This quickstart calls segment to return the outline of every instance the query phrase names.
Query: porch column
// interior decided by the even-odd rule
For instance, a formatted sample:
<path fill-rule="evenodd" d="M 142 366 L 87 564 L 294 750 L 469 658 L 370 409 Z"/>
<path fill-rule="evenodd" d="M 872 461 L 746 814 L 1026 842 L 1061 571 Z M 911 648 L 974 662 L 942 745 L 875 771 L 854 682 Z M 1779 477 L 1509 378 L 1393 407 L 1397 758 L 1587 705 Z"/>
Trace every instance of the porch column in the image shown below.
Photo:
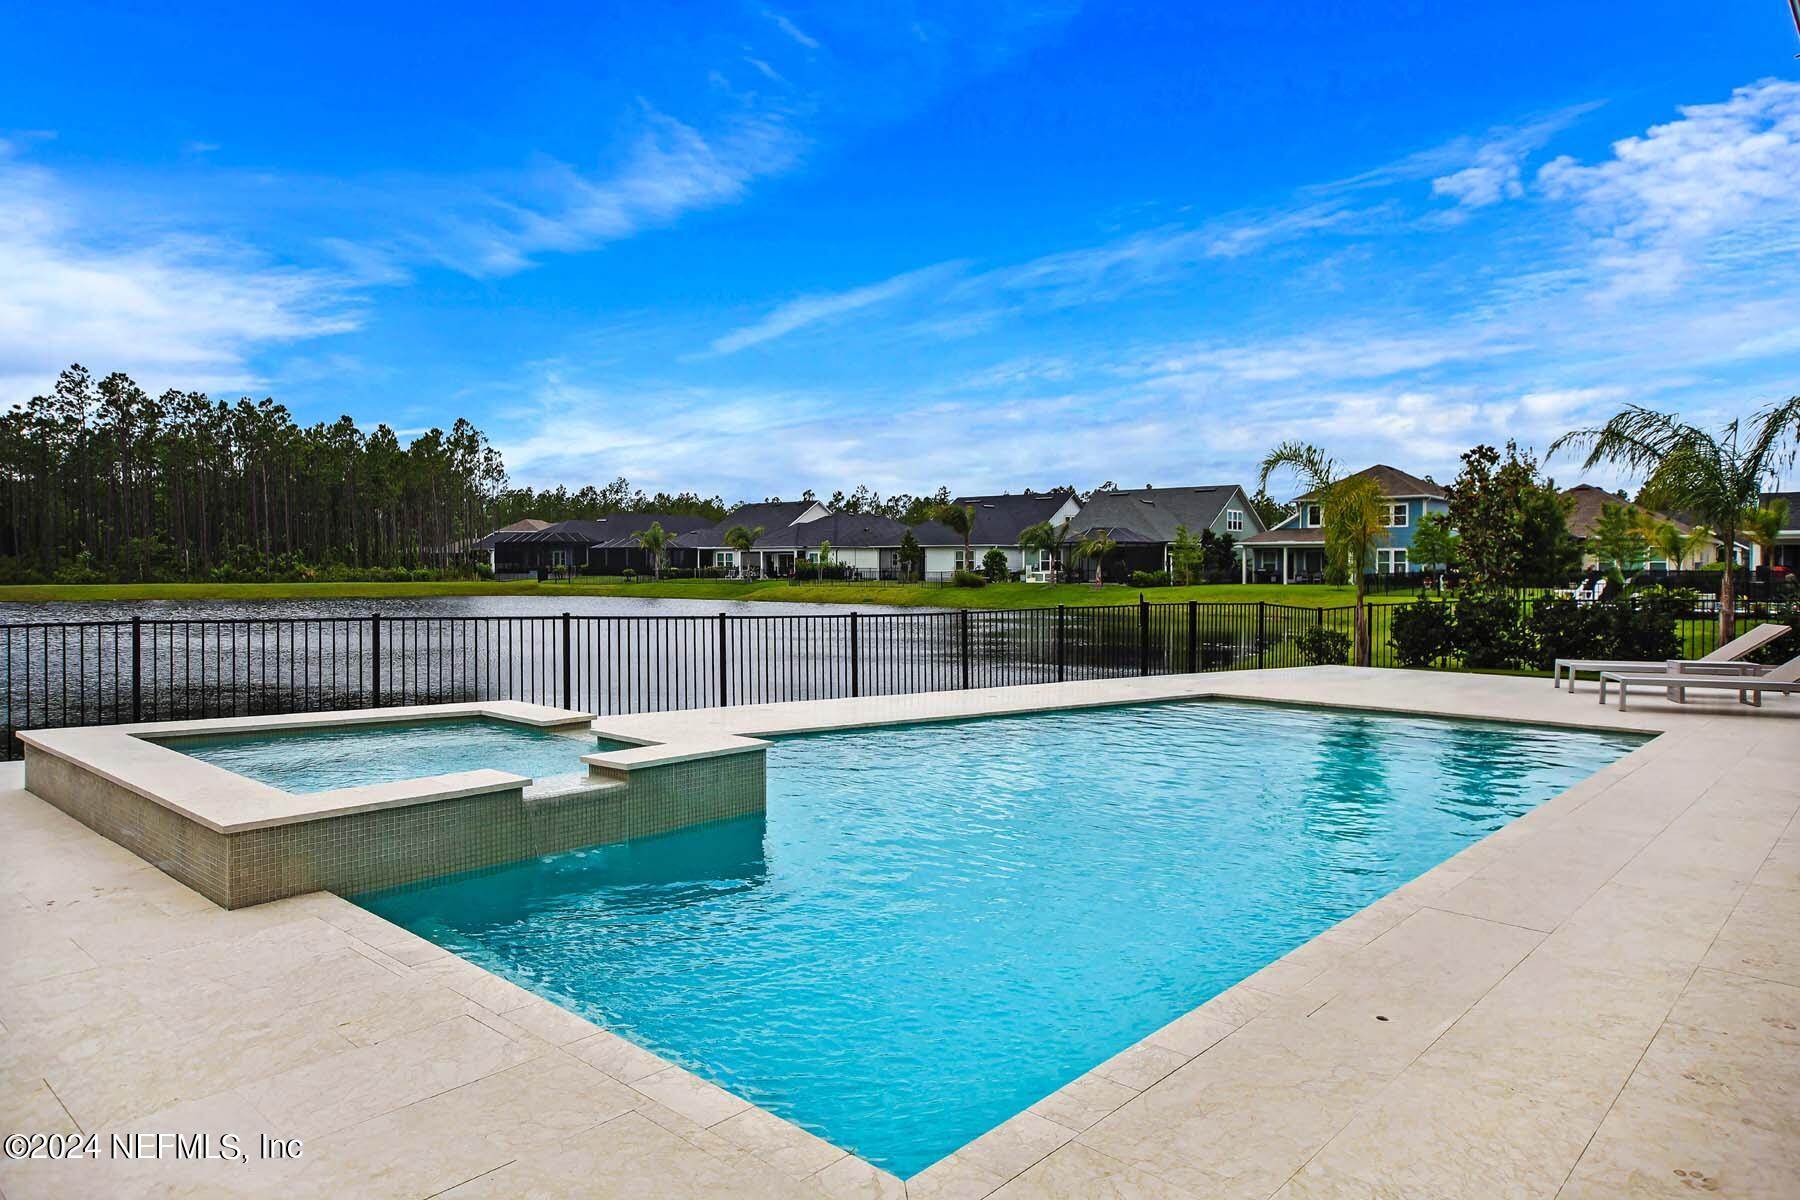
<path fill-rule="evenodd" d="M 1290 549 L 1286 546 L 1281 547 L 1282 563 L 1281 581 L 1284 586 L 1289 583 L 1289 567 Z"/>
<path fill-rule="evenodd" d="M 1238 551 L 1240 562 L 1240 581 L 1243 585 L 1248 583 L 1250 553 L 1245 547 L 1239 546 Z"/>

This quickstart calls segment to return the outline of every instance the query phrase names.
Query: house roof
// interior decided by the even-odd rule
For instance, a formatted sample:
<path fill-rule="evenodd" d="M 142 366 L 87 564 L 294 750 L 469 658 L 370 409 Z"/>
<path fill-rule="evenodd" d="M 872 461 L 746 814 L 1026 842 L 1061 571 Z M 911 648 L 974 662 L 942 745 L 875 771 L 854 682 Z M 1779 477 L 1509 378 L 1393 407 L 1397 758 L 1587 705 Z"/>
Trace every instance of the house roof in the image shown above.
<path fill-rule="evenodd" d="M 655 513 L 620 512 L 593 519 L 573 519 L 554 523 L 532 520 L 517 522 L 487 535 L 477 544 L 486 549 L 500 542 L 511 544 L 575 544 L 592 546 L 623 543 L 634 533 L 659 522 L 670 533 L 678 533 L 710 523 L 702 516 Z"/>
<path fill-rule="evenodd" d="M 1199 531 L 1212 525 L 1234 496 L 1243 490 L 1237 485 L 1209 485 L 1201 486 L 1118 490 L 1092 495 L 1074 519 L 1074 526 L 1082 532 L 1111 527 L 1115 540 L 1124 541 L 1119 531 L 1137 531 L 1139 540 L 1151 543 L 1170 543 L 1175 539 L 1177 526 L 1184 526 L 1197 535 Z M 1245 500 L 1244 509 L 1249 520 L 1255 521 L 1254 508 Z"/>
<path fill-rule="evenodd" d="M 1788 528 L 1800 527 L 1800 491 L 1775 491 L 1762 493 L 1761 503 L 1765 506 L 1778 499 L 1787 501 L 1789 508 L 1789 514 L 1787 522 Z"/>
<path fill-rule="evenodd" d="M 1565 523 L 1571 536 L 1584 539 L 1594 534 L 1604 506 L 1617 506 L 1673 523 L 1685 534 L 1692 531 L 1693 525 L 1686 520 L 1639 505 L 1625 497 L 1594 485 L 1582 484 L 1563 490 L 1560 494 L 1572 503 Z"/>
<path fill-rule="evenodd" d="M 828 542 L 835 548 L 887 548 L 900 546 L 908 527 L 896 520 L 873 514 L 832 513 L 828 516 L 798 525 L 790 525 L 768 532 L 754 544 L 756 550 L 816 548 L 822 542 Z"/>
<path fill-rule="evenodd" d="M 975 508 L 975 517 L 970 538 L 971 545 L 996 546 L 1017 545 L 1020 532 L 1030 526 L 1049 520 L 1075 496 L 1065 489 L 1048 492 L 956 497 L 953 504 Z M 963 545 L 963 537 L 940 523 L 930 520 L 914 528 L 915 538 L 923 545 Z"/>
<path fill-rule="evenodd" d="M 1380 486 L 1383 495 L 1391 498 L 1422 497 L 1437 499 L 1447 499 L 1447 494 L 1441 486 L 1431 481 L 1385 464 L 1376 464 L 1354 473 L 1354 476 L 1372 476 Z M 1292 502 L 1296 504 L 1314 499 L 1316 494 L 1310 492 L 1294 498 Z"/>
<path fill-rule="evenodd" d="M 768 533 L 790 526 L 801 516 L 819 502 L 811 500 L 800 501 L 755 503 L 741 505 L 729 512 L 722 521 L 699 528 L 681 538 L 679 544 L 686 547 L 711 548 L 725 548 L 724 536 L 738 525 L 752 530 L 760 526 Z"/>

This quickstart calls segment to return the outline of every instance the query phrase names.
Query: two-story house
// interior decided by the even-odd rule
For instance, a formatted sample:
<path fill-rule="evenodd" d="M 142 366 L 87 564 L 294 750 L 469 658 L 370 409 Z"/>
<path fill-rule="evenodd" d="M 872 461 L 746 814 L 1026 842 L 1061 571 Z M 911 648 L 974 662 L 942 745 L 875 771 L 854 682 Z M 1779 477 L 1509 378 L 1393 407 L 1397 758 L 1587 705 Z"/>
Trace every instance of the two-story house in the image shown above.
<path fill-rule="evenodd" d="M 1244 577 L 1270 583 L 1323 582 L 1326 568 L 1321 506 L 1314 495 L 1303 495 L 1292 501 L 1292 513 L 1268 530 L 1245 539 Z M 1386 502 L 1385 520 L 1388 536 L 1369 568 L 1382 574 L 1432 569 L 1443 564 L 1413 561 L 1410 552 L 1413 534 L 1428 513 L 1448 514 L 1446 491 L 1434 482 L 1380 463 L 1356 474 L 1375 478 Z"/>

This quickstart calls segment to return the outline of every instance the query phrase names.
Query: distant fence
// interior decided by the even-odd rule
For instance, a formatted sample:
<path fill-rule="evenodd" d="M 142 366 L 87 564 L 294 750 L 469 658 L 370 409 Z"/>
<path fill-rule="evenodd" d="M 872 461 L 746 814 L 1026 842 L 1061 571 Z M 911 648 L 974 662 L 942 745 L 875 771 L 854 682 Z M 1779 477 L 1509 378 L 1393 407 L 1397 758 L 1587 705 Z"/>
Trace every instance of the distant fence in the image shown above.
<path fill-rule="evenodd" d="M 0 759 L 22 753 L 15 732 L 38 728 L 501 699 L 542 703 L 607 714 L 1298 664 L 1301 660 L 1285 634 L 1290 625 L 1315 619 L 1315 610 L 1256 603 L 1139 603 L 1124 605 L 878 614 L 785 615 L 276 618 L 106 621 L 0 625 Z"/>
<path fill-rule="evenodd" d="M 1351 635 L 1353 608 L 1314 609 L 1270 603 L 1140 602 L 1123 605 L 830 615 L 359 617 L 99 621 L 0 625 L 0 760 L 19 757 L 18 731 L 40 728 L 501 699 L 527 701 L 607 714 L 1308 664 L 1324 642 L 1313 631 Z M 1675 622 L 1683 653 L 1696 657 L 1716 647 L 1716 616 L 1696 609 Z M 1404 605 L 1368 605 L 1374 666 L 1395 666 L 1391 622 Z M 1520 599 L 1520 619 L 1545 600 Z M 1753 609 L 1741 615 L 1746 624 L 1771 616 Z M 1435 665 L 1458 666 L 1451 654 Z"/>

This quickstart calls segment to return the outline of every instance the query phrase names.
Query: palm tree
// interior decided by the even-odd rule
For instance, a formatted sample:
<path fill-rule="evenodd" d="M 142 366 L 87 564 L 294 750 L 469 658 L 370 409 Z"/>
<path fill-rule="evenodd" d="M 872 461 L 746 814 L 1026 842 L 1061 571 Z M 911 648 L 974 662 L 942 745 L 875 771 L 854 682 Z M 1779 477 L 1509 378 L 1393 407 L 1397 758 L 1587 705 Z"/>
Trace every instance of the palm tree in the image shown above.
<path fill-rule="evenodd" d="M 738 524 L 725 534 L 723 539 L 726 545 L 738 553 L 739 575 L 742 575 L 754 543 L 764 535 L 765 529 L 761 525 L 750 529 Z"/>
<path fill-rule="evenodd" d="M 1683 533 L 1680 527 L 1671 521 L 1661 520 L 1650 514 L 1646 513 L 1641 516 L 1638 530 L 1649 544 L 1658 551 L 1669 564 L 1672 571 L 1679 571 L 1690 550 L 1700 542 L 1696 536 Z"/>
<path fill-rule="evenodd" d="M 1722 643 L 1735 636 L 1735 565 L 1731 559 L 1745 511 L 1758 506 L 1765 481 L 1793 458 L 1793 440 L 1800 431 L 1800 394 L 1758 412 L 1745 430 L 1736 419 L 1716 434 L 1681 421 L 1679 417 L 1632 405 L 1602 425 L 1568 432 L 1551 444 L 1549 457 L 1566 447 L 1587 452 L 1583 470 L 1608 462 L 1646 476 L 1638 502 L 1652 508 L 1693 513 L 1705 521 L 1726 548 L 1727 565 L 1722 577 L 1719 604 L 1719 637 Z"/>
<path fill-rule="evenodd" d="M 1093 529 L 1086 533 L 1074 552 L 1074 557 L 1078 560 L 1093 559 L 1095 566 L 1095 587 L 1103 586 L 1104 560 L 1117 549 L 1117 543 L 1109 529 Z"/>
<path fill-rule="evenodd" d="M 1056 525 L 1046 520 L 1027 527 L 1019 533 L 1019 545 L 1028 556 L 1037 552 L 1047 552 L 1051 559 L 1053 570 L 1061 570 L 1063 550 L 1071 535 L 1071 522 L 1066 519 Z"/>
<path fill-rule="evenodd" d="M 665 553 L 674 539 L 658 522 L 653 522 L 648 528 L 638 531 L 632 535 L 638 546 L 652 557 L 654 578 L 660 578 L 660 571 Z"/>
<path fill-rule="evenodd" d="M 1791 506 L 1786 498 L 1777 497 L 1765 504 L 1745 512 L 1743 520 L 1744 533 L 1759 549 L 1759 563 L 1767 568 L 1774 556 L 1782 530 L 1786 528 Z"/>
<path fill-rule="evenodd" d="M 952 503 L 936 506 L 932 512 L 932 519 L 961 536 L 964 544 L 963 569 L 973 571 L 975 567 L 973 562 L 971 540 L 976 511 L 972 505 L 957 505 Z"/>
<path fill-rule="evenodd" d="M 1315 446 L 1290 440 L 1277 446 L 1266 455 L 1260 468 L 1259 489 L 1266 489 L 1270 477 L 1282 469 L 1292 470 L 1306 486 L 1310 497 L 1320 505 L 1326 559 L 1347 569 L 1354 585 L 1353 662 L 1359 666 L 1369 666 L 1373 655 L 1365 602 L 1366 572 L 1377 547 L 1389 537 L 1383 518 L 1388 505 L 1377 481 L 1366 473 L 1339 477 L 1337 464 Z"/>

